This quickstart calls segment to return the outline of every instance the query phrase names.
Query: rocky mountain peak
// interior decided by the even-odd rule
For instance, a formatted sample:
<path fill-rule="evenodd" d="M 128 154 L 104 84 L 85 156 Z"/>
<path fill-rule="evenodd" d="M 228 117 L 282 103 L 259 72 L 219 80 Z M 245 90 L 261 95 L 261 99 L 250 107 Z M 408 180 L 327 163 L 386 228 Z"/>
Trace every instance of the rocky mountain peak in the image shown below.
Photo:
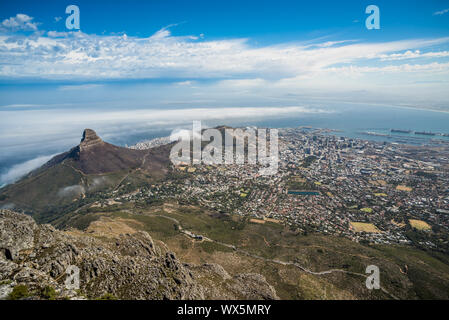
<path fill-rule="evenodd" d="M 98 136 L 94 130 L 90 129 L 85 129 L 83 133 L 83 136 L 81 140 L 80 147 L 82 148 L 86 148 L 95 145 L 103 143 L 102 139 L 99 137 Z"/>

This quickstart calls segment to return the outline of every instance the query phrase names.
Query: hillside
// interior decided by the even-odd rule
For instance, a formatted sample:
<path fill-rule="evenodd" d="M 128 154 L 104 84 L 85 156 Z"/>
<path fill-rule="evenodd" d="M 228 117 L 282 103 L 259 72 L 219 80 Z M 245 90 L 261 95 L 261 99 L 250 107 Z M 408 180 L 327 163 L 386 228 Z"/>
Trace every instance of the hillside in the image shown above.
<path fill-rule="evenodd" d="M 57 155 L 41 167 L 33 171 L 19 181 L 0 190 L 0 206 L 14 207 L 36 216 L 39 221 L 48 222 L 59 212 L 68 207 L 76 200 L 83 199 L 90 194 L 94 194 L 104 190 L 111 191 L 121 185 L 127 177 L 134 177 L 141 183 L 150 183 L 161 179 L 169 172 L 169 144 L 148 150 L 136 150 L 115 146 L 100 139 L 92 129 L 86 129 L 79 145 L 64 153 Z"/>
<path fill-rule="evenodd" d="M 263 224 L 255 223 L 243 217 L 223 214 L 194 205 L 182 205 L 172 201 L 159 204 L 148 204 L 128 201 L 99 207 L 95 204 L 54 222 L 60 226 L 71 226 L 86 232 L 109 232 L 120 226 L 123 231 L 123 224 L 134 229 L 150 233 L 153 239 L 164 242 L 182 261 L 197 265 L 205 264 L 219 264 L 233 277 L 243 272 L 263 275 L 274 288 L 280 299 L 448 299 L 449 275 L 449 261 L 446 255 L 433 251 L 424 251 L 411 246 L 385 245 L 365 245 L 340 237 L 317 234 L 303 235 L 277 223 L 267 222 Z M 365 267 L 372 264 L 377 265 L 381 270 L 381 285 L 384 290 L 368 290 L 365 286 Z M 109 229 L 105 229 L 105 220 Z"/>

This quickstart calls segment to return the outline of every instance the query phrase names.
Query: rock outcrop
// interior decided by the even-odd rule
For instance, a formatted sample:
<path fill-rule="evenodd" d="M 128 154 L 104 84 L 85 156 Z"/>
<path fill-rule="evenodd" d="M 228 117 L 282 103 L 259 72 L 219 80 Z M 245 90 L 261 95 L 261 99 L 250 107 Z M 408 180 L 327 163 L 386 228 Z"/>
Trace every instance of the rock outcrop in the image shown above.
<path fill-rule="evenodd" d="M 122 234 L 111 237 L 97 236 L 77 230 L 60 231 L 49 225 L 37 225 L 31 217 L 8 210 L 0 210 L 0 294 L 5 298 L 16 285 L 25 285 L 33 298 L 43 298 L 39 294 L 45 287 L 55 288 L 56 298 L 87 299 L 98 298 L 108 294 L 121 299 L 277 299 L 276 292 L 261 275 L 245 274 L 230 276 L 221 266 L 215 265 L 195 266 L 181 263 L 173 253 L 155 244 L 148 233 L 140 231 L 130 234 Z M 79 291 L 66 286 L 66 282 L 69 277 L 66 273 L 71 265 L 79 269 Z"/>
<path fill-rule="evenodd" d="M 80 150 L 82 151 L 92 146 L 99 145 L 103 143 L 102 139 L 98 137 L 95 131 L 91 129 L 85 129 L 83 133 L 83 135 L 82 139 L 80 143 Z"/>

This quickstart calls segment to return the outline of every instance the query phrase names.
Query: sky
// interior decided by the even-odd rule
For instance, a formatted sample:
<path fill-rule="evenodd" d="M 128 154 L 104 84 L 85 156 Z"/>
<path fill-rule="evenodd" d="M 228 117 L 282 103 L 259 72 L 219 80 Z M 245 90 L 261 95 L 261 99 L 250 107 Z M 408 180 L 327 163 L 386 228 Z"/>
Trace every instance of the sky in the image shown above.
<path fill-rule="evenodd" d="M 321 111 L 322 102 L 373 103 L 449 110 L 449 0 L 412 1 L 263 1 L 202 1 L 198 0 L 182 1 L 165 0 L 157 1 L 46 1 L 0 0 L 0 149 L 0 158 L 14 158 L 19 151 L 42 142 L 65 147 L 79 140 L 79 129 L 88 125 L 102 129 L 106 135 L 155 124 L 162 125 L 195 118 L 255 117 L 263 113 L 268 117 Z M 69 30 L 66 26 L 66 8 L 69 4 L 78 6 L 80 13 L 80 30 Z M 365 12 L 368 5 L 377 5 L 380 13 L 380 29 L 367 29 L 364 21 L 371 15 Z M 48 153 L 36 155 L 44 162 Z"/>

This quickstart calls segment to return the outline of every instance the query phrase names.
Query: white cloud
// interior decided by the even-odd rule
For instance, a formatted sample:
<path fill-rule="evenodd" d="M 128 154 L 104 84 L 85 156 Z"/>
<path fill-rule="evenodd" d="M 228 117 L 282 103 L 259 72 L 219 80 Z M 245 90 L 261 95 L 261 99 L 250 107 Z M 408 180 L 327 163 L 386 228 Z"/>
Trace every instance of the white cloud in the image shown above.
<path fill-rule="evenodd" d="M 40 107 L 44 105 L 36 104 L 9 104 L 11 105 L 6 105 L 0 106 L 0 108 L 29 108 Z"/>
<path fill-rule="evenodd" d="M 434 15 L 443 15 L 449 12 L 449 8 L 447 9 L 442 10 L 440 11 L 434 12 L 433 16 Z"/>
<path fill-rule="evenodd" d="M 114 79 L 179 78 L 245 78 L 274 79 L 289 78 L 305 75 L 310 76 L 336 64 L 357 64 L 367 59 L 399 60 L 407 58 L 402 51 L 416 52 L 416 50 L 449 42 L 449 38 L 407 40 L 376 43 L 358 43 L 354 40 L 328 41 L 311 45 L 304 45 L 296 43 L 257 47 L 252 47 L 246 39 L 230 39 L 207 41 L 193 36 L 173 37 L 168 28 L 164 28 L 147 38 L 141 38 L 122 35 L 108 36 L 89 35 L 81 32 L 62 32 L 48 31 L 47 37 L 41 36 L 15 38 L 8 36 L 0 36 L 0 59 L 8 62 L 0 66 L 0 77 L 9 78 L 31 77 L 49 79 L 93 80 Z M 414 55 L 418 58 L 437 58 L 446 56 L 447 52 L 430 54 Z"/>
<path fill-rule="evenodd" d="M 61 86 L 58 91 L 67 93 L 67 98 L 76 99 L 76 90 L 90 89 L 99 96 L 106 95 L 108 84 L 96 91 L 99 86 L 85 83 L 92 81 L 138 79 L 175 79 L 165 94 L 172 102 L 187 103 L 210 101 L 214 102 L 233 97 L 234 101 L 252 97 L 280 99 L 281 95 L 304 93 L 308 90 L 329 97 L 331 92 L 362 90 L 370 91 L 377 96 L 387 88 L 393 96 L 395 88 L 399 92 L 413 82 L 414 88 L 407 87 L 407 95 L 401 93 L 401 97 L 411 102 L 422 96 L 443 103 L 449 102 L 442 88 L 448 84 L 442 80 L 449 75 L 449 67 L 447 63 L 449 38 L 414 39 L 368 43 L 353 39 L 329 41 L 329 38 L 310 41 L 253 47 L 248 39 L 231 39 L 207 40 L 201 37 L 189 36 L 173 36 L 168 26 L 147 37 L 135 37 L 123 34 L 115 35 L 91 35 L 80 32 L 63 32 L 49 31 L 44 35 L 22 36 L 0 34 L 0 67 L 0 79 L 21 79 L 26 78 L 76 81 L 82 83 L 71 86 Z M 149 101 L 143 92 L 133 92 L 127 102 L 137 96 L 143 101 Z M 111 94 L 120 99 L 117 93 L 125 91 L 109 89 Z M 213 79 L 214 85 L 209 85 L 204 79 Z M 437 83 L 431 91 L 428 83 Z"/>
<path fill-rule="evenodd" d="M 84 84 L 82 85 L 67 85 L 61 86 L 60 85 L 59 90 L 65 91 L 80 90 L 86 90 L 103 87 L 103 85 L 99 84 Z"/>
<path fill-rule="evenodd" d="M 357 42 L 357 40 L 344 40 L 340 41 L 329 41 L 315 45 L 318 47 L 324 48 L 326 47 L 330 47 L 341 44 L 353 42 Z"/>
<path fill-rule="evenodd" d="M 71 32 L 64 32 L 52 31 L 48 31 L 47 33 L 48 37 L 54 38 L 63 37 L 67 37 L 69 36 Z"/>
<path fill-rule="evenodd" d="M 58 192 L 58 196 L 63 197 L 76 197 L 86 192 L 83 186 L 79 185 L 71 185 L 73 186 L 68 186 L 60 189 Z"/>
<path fill-rule="evenodd" d="M 49 155 L 45 156 L 41 156 L 19 164 L 13 166 L 5 173 L 0 176 L 0 185 L 12 183 L 16 181 L 30 172 L 35 169 L 41 166 L 50 160 L 54 155 Z"/>
<path fill-rule="evenodd" d="M 177 141 L 180 139 L 185 141 L 186 140 L 191 140 L 192 138 L 192 130 L 184 129 L 180 129 L 178 128 L 174 130 L 173 131 L 170 136 L 170 141 L 172 142 Z M 199 139 L 201 138 L 201 134 L 197 132 L 193 132 L 193 138 L 195 139 Z"/>
<path fill-rule="evenodd" d="M 423 73 L 449 73 L 449 63 L 431 63 L 427 64 L 412 64 L 392 65 L 380 67 L 361 67 L 357 66 L 339 67 L 329 68 L 326 70 L 336 73 L 341 74 L 346 73 L 357 74 L 359 75 L 369 73 L 418 73 L 416 72 Z"/>
<path fill-rule="evenodd" d="M 191 86 L 195 83 L 192 81 L 179 81 L 181 82 L 176 82 L 176 85 L 181 86 Z"/>
<path fill-rule="evenodd" d="M 318 108 L 312 108 L 305 106 L 297 106 L 293 105 L 282 107 L 246 107 L 234 108 L 222 107 L 171 109 L 134 110 L 128 109 L 120 111 L 78 110 L 74 108 L 70 110 L 63 109 L 41 110 L 31 110 L 26 112 L 12 111 L 5 112 L 2 116 L 3 122 L 0 128 L 0 148 L 6 151 L 12 142 L 20 147 L 22 143 L 38 144 L 42 148 L 42 141 L 56 141 L 63 138 L 72 139 L 72 143 L 79 142 L 82 130 L 89 127 L 95 129 L 99 135 L 106 134 L 112 134 L 121 135 L 125 132 L 130 135 L 132 130 L 148 131 L 153 128 L 171 128 L 179 125 L 188 124 L 195 120 L 207 121 L 218 120 L 247 120 L 262 119 L 272 117 L 288 117 L 294 115 L 309 114 L 326 112 Z M 21 131 L 14 130 L 20 120 Z"/>
<path fill-rule="evenodd" d="M 11 17 L 8 19 L 3 20 L 1 24 L 0 25 L 0 31 L 8 32 L 25 31 L 37 31 L 38 29 L 38 23 L 34 22 L 33 21 L 34 18 L 29 16 L 25 14 L 20 14 L 20 13 L 15 16 L 16 17 Z"/>
<path fill-rule="evenodd" d="M 403 60 L 408 59 L 429 58 L 434 58 L 449 57 L 449 51 L 431 52 L 421 53 L 420 50 L 410 51 L 412 50 L 407 50 L 406 52 L 402 53 L 387 54 L 379 55 L 379 58 L 383 61 Z"/>
<path fill-rule="evenodd" d="M 96 190 L 104 185 L 109 183 L 111 182 L 109 178 L 104 176 L 102 177 L 98 177 L 94 178 L 90 185 L 89 184 L 89 188 L 88 186 L 89 191 L 93 191 Z"/>

